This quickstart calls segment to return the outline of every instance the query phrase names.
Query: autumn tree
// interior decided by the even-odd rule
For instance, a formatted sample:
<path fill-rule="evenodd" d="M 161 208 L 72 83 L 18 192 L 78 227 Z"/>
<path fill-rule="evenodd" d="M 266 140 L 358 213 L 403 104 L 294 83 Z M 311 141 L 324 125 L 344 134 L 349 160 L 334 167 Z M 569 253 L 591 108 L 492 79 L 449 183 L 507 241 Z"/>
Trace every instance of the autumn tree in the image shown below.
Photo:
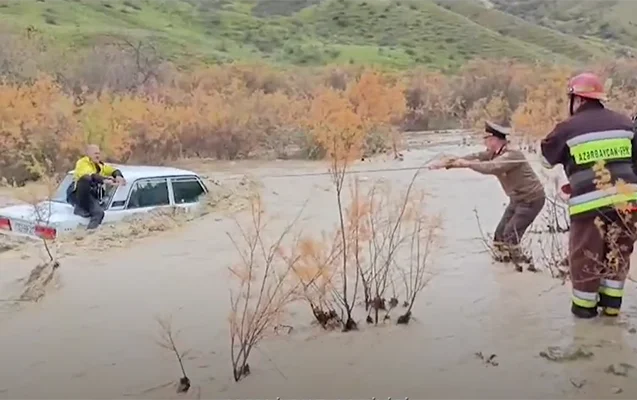
<path fill-rule="evenodd" d="M 406 100 L 404 94 L 405 88 L 401 81 L 393 81 L 388 77 L 383 78 L 379 73 L 372 71 L 364 71 L 358 80 L 351 83 L 347 90 L 347 96 L 356 114 L 360 117 L 365 136 L 364 149 L 368 155 L 386 150 L 388 142 L 392 142 L 392 148 L 396 149 L 396 143 L 395 129 L 401 122 L 407 110 Z"/>
<path fill-rule="evenodd" d="M 509 125 L 509 121 L 511 114 L 511 109 L 503 93 L 501 92 L 495 92 L 492 96 L 483 98 L 475 102 L 467 112 L 465 122 L 467 127 L 475 129 L 480 132 L 484 129 L 484 121 L 487 120 L 505 126 Z"/>
<path fill-rule="evenodd" d="M 362 152 L 365 135 L 363 118 L 355 112 L 355 107 L 343 93 L 327 89 L 321 89 L 311 103 L 309 124 L 316 141 L 326 150 L 329 164 L 329 170 L 336 192 L 336 201 L 339 215 L 341 250 L 340 258 L 342 283 L 342 300 L 345 317 L 343 323 L 344 330 L 356 329 L 356 324 L 352 317 L 355 295 L 348 293 L 349 289 L 348 277 L 350 273 L 348 269 L 348 253 L 345 222 L 343 195 L 346 173 L 351 162 L 359 158 Z"/>
<path fill-rule="evenodd" d="M 512 123 L 516 130 L 521 133 L 537 139 L 543 137 L 550 132 L 557 123 L 567 117 L 568 108 L 567 84 L 572 74 L 570 70 L 563 68 L 556 68 L 555 70 L 549 71 L 539 79 L 537 84 L 529 88 L 525 101 L 514 112 L 512 118 Z"/>
<path fill-rule="evenodd" d="M 403 124 L 404 130 L 413 131 L 453 127 L 457 125 L 457 120 L 454 121 L 454 110 L 457 108 L 455 103 L 461 99 L 454 96 L 451 79 L 441 73 L 418 70 L 408 74 L 406 78 L 406 84 L 405 95 L 407 110 Z"/>
<path fill-rule="evenodd" d="M 317 68 L 291 68 L 284 70 L 261 64 L 198 66 L 183 72 L 165 62 L 158 63 L 152 51 L 136 43 L 102 46 L 70 58 L 48 50 L 36 32 L 23 35 L 1 35 L 0 40 L 7 43 L 0 53 L 0 143 L 4 150 L 0 158 L 0 175 L 20 183 L 38 177 L 26 170 L 23 154 L 32 154 L 58 171 L 69 168 L 88 140 L 100 143 L 109 159 L 115 161 L 160 164 L 184 157 L 208 157 L 222 159 L 238 159 L 259 156 L 325 158 L 334 162 L 327 149 L 338 149 L 338 162 L 389 150 L 397 151 L 401 136 L 399 128 L 422 129 L 474 126 L 484 119 L 511 120 L 516 131 L 535 139 L 542 137 L 560 120 L 567 116 L 566 82 L 576 71 L 560 66 L 530 65 L 508 61 L 474 60 L 452 76 L 424 70 L 389 73 L 358 66 Z M 637 82 L 631 74 L 636 64 L 630 60 L 620 60 L 589 67 L 608 79 L 609 107 L 631 115 L 637 111 L 633 100 L 637 94 Z M 135 53 L 145 52 L 138 67 Z M 334 129 L 334 125 L 349 125 L 346 129 Z M 37 59 L 30 55 L 42 50 Z M 87 68 L 102 63 L 99 69 Z M 343 136 L 334 143 L 334 135 Z M 322 123 L 323 115 L 331 120 Z M 350 122 L 333 122 L 339 118 Z"/>
<path fill-rule="evenodd" d="M 21 184 L 28 180 L 36 179 L 41 177 L 30 168 L 33 158 L 42 165 L 48 165 L 57 170 L 69 167 L 72 162 L 65 157 L 77 153 L 81 135 L 78 123 L 73 114 L 74 108 L 73 102 L 50 77 L 43 76 L 30 85 L 7 83 L 0 85 L 0 145 L 3 150 L 0 160 L 0 175 L 11 181 Z"/>

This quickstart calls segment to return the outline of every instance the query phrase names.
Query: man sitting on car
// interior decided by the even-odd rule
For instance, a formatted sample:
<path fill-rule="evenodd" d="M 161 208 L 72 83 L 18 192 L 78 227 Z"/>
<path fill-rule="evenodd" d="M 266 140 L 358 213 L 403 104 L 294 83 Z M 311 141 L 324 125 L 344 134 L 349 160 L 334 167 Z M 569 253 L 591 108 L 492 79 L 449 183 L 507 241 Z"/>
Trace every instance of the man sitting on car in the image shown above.
<path fill-rule="evenodd" d="M 95 229 L 101 224 L 104 217 L 104 211 L 101 204 L 102 196 L 104 192 L 104 184 L 117 185 L 125 185 L 126 183 L 121 171 L 101 161 L 100 147 L 92 144 L 87 146 L 86 151 L 86 155 L 78 160 L 75 166 L 74 173 L 74 180 L 67 190 L 67 201 L 74 206 L 74 214 L 90 219 L 87 229 Z"/>

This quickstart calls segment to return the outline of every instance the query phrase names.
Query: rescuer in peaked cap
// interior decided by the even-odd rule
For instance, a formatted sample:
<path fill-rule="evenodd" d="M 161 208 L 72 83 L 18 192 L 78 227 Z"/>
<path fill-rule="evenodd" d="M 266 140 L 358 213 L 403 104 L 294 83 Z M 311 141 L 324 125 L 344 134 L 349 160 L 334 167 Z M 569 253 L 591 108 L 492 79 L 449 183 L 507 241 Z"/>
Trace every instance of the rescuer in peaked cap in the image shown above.
<path fill-rule="evenodd" d="M 484 128 L 484 139 L 485 150 L 459 158 L 449 158 L 431 166 L 431 169 L 446 168 L 468 168 L 482 174 L 493 175 L 497 178 L 510 201 L 506 207 L 494 234 L 494 247 L 497 251 L 496 257 L 498 261 L 512 261 L 518 271 L 522 271 L 521 263 L 529 263 L 529 270 L 534 270 L 531 260 L 522 253 L 519 244 L 524 234 L 543 208 L 545 201 L 545 192 L 539 179 L 520 150 L 509 148 L 508 137 L 512 131 L 508 128 L 486 121 Z"/>

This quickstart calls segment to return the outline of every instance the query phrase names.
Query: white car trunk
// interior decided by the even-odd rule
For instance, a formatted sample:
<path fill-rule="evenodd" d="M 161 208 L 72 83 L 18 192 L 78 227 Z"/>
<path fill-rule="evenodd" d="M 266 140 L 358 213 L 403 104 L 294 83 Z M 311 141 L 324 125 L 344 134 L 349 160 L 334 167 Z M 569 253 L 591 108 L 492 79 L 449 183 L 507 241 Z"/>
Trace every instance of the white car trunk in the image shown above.
<path fill-rule="evenodd" d="M 71 205 L 57 202 L 45 201 L 35 206 L 27 204 L 23 205 L 17 205 L 4 208 L 0 211 L 0 218 L 5 217 L 9 219 L 11 228 L 11 233 L 14 234 L 37 237 L 36 232 L 36 226 L 54 228 L 59 232 L 69 230 L 86 223 L 84 218 L 73 214 L 73 208 Z"/>

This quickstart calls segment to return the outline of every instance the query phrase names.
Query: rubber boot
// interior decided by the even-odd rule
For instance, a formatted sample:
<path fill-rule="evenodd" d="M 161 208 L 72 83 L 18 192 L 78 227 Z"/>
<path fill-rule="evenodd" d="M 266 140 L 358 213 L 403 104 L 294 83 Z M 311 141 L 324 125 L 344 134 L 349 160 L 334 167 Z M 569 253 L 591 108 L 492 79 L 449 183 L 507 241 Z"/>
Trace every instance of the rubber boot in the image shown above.
<path fill-rule="evenodd" d="M 622 303 L 622 297 L 618 297 L 610 296 L 604 293 L 600 293 L 599 298 L 598 306 L 602 309 L 602 315 L 610 317 L 618 317 Z"/>
<path fill-rule="evenodd" d="M 573 303 L 572 304 L 571 311 L 574 316 L 578 318 L 585 319 L 589 319 L 594 318 L 598 316 L 598 313 L 597 308 L 587 308 L 579 306 Z"/>
<path fill-rule="evenodd" d="M 620 313 L 620 309 L 618 308 L 607 307 L 603 307 L 601 308 L 602 312 L 602 315 L 608 317 L 618 317 Z"/>

